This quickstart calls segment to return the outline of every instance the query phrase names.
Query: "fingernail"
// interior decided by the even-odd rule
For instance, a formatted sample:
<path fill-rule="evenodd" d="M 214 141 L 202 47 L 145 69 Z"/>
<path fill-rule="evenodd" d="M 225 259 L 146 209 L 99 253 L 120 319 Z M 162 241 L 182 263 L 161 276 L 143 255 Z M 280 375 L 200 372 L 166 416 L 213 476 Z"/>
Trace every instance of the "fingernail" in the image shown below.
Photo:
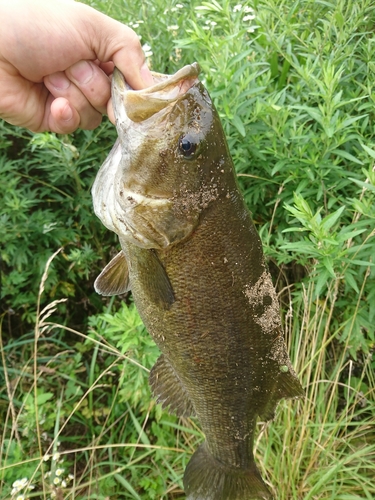
<path fill-rule="evenodd" d="M 93 69 L 90 63 L 86 61 L 83 60 L 77 63 L 76 63 L 70 67 L 70 72 L 73 78 L 80 84 L 85 84 L 89 82 L 93 76 Z"/>
<path fill-rule="evenodd" d="M 56 89 L 61 90 L 66 90 L 69 86 L 71 82 L 70 81 L 65 75 L 63 72 L 56 72 L 58 73 L 50 74 L 48 78 L 50 82 Z"/>
<path fill-rule="evenodd" d="M 147 87 L 153 85 L 154 81 L 151 73 L 148 67 L 146 61 L 142 66 L 140 70 L 140 72 L 142 79 Z"/>
<path fill-rule="evenodd" d="M 61 116 L 62 120 L 67 121 L 71 120 L 73 116 L 73 112 L 69 104 L 66 104 L 62 110 L 61 112 Z"/>

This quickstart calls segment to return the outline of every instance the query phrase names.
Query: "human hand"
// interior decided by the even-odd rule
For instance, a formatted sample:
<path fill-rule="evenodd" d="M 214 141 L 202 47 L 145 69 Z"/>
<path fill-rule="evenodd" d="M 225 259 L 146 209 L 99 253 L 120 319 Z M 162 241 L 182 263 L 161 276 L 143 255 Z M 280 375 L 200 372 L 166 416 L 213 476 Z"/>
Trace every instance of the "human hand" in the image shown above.
<path fill-rule="evenodd" d="M 48 130 L 59 133 L 70 133 L 78 128 L 93 129 L 101 123 L 102 114 L 108 112 L 110 119 L 114 121 L 110 97 L 110 76 L 115 64 L 124 75 L 128 83 L 135 89 L 142 89 L 154 83 L 147 67 L 138 37 L 133 30 L 86 5 L 70 0 L 0 0 L 0 18 L 2 22 L 0 33 L 0 117 L 12 124 L 28 128 L 33 131 L 43 131 Z"/>

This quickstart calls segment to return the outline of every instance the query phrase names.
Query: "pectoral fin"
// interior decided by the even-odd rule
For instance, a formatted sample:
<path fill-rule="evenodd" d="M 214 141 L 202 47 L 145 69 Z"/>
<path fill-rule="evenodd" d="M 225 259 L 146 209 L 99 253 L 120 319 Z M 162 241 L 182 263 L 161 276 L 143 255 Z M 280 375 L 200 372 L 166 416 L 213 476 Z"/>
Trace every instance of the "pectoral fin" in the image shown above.
<path fill-rule="evenodd" d="M 171 283 L 165 269 L 162 264 L 156 252 L 152 249 L 143 249 L 138 247 L 135 250 L 137 258 L 135 263 L 132 260 L 132 269 L 134 268 L 134 273 L 135 279 L 141 280 L 143 292 L 144 292 L 150 302 L 156 304 L 162 309 L 167 310 L 174 303 L 175 299 Z M 135 269 L 136 265 L 138 269 Z"/>
<path fill-rule="evenodd" d="M 163 408 L 169 408 L 169 411 L 181 417 L 194 416 L 194 409 L 184 386 L 173 368 L 165 356 L 161 355 L 152 369 L 150 374 L 149 381 L 154 396 L 158 403 L 161 403 Z"/>
<path fill-rule="evenodd" d="M 128 292 L 130 288 L 129 283 L 129 276 L 128 265 L 124 253 L 121 251 L 108 263 L 96 279 L 94 283 L 94 287 L 97 293 L 106 296 L 110 296 L 122 294 Z"/>

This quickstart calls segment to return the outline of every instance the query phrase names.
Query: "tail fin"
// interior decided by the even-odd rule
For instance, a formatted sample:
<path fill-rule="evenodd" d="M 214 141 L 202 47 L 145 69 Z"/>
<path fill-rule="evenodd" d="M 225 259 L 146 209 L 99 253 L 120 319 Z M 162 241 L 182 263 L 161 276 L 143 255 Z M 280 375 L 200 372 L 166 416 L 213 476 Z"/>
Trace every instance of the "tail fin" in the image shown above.
<path fill-rule="evenodd" d="M 218 461 L 212 456 L 207 448 L 206 443 L 203 443 L 194 454 L 187 466 L 184 477 L 184 484 L 186 496 L 186 500 L 272 500 L 272 495 L 261 478 L 260 474 L 256 467 L 255 462 L 250 469 L 243 469 L 231 468 Z"/>

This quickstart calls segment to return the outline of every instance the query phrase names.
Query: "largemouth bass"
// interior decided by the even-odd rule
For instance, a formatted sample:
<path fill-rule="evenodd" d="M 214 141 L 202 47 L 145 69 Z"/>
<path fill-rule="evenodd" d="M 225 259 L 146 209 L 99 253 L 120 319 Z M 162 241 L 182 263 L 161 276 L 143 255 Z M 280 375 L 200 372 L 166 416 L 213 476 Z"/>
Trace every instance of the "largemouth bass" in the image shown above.
<path fill-rule="evenodd" d="M 198 78 L 199 66 L 192 63 L 171 76 L 153 73 L 155 84 L 146 90 L 134 91 L 127 86 L 121 73 L 115 69 L 112 82 L 112 94 L 118 139 L 98 174 L 93 187 L 94 211 L 107 228 L 118 234 L 122 250 L 101 273 L 95 283 L 96 291 L 104 295 L 111 295 L 131 290 L 140 316 L 162 353 L 150 374 L 150 384 L 155 398 L 166 408 L 180 416 L 196 416 L 207 438 L 193 455 L 184 473 L 184 486 L 188 500 L 247 500 L 273 498 L 255 466 L 253 451 L 254 431 L 257 419 L 270 420 L 280 399 L 302 397 L 303 391 L 289 360 L 284 341 L 277 296 L 263 256 L 262 245 L 237 184 L 232 161 L 218 115 L 206 90 Z"/>

